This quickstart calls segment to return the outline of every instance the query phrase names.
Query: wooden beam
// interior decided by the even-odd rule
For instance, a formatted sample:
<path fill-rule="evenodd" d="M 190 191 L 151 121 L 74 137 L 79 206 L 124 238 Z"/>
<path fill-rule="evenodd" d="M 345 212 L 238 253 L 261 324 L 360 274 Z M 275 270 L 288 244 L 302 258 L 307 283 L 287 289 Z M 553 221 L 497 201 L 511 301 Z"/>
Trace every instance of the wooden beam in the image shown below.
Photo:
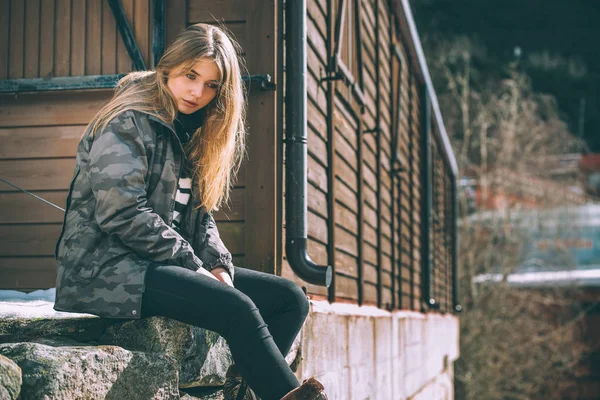
<path fill-rule="evenodd" d="M 92 89 L 111 88 L 115 87 L 117 81 L 125 75 L 120 74 L 118 75 L 102 75 L 76 76 L 45 78 L 13 79 L 0 81 L 0 93 L 13 93 L 66 90 Z"/>
<path fill-rule="evenodd" d="M 72 90 L 91 89 L 114 88 L 118 80 L 127 74 L 118 74 L 114 75 L 99 75 L 58 77 L 50 78 L 13 79 L 5 80 L 0 80 L 0 93 L 15 93 L 32 92 L 51 91 Z M 273 91 L 277 88 L 270 74 L 265 74 L 261 75 L 246 75 L 242 76 L 242 80 L 249 86 L 254 84 L 263 91 Z"/>
<path fill-rule="evenodd" d="M 120 32 L 128 53 L 132 61 L 135 70 L 147 70 L 143 57 L 131 28 L 120 0 L 107 0 L 117 24 L 117 26 Z"/>
<path fill-rule="evenodd" d="M 343 34 L 345 18 L 346 8 L 346 0 L 339 0 L 338 8 L 336 16 L 337 18 L 335 24 L 335 40 L 334 51 L 332 55 L 332 63 L 332 67 L 335 68 L 337 61 L 341 59 L 341 47 L 343 43 Z M 333 70 L 329 71 L 333 73 Z"/>
<path fill-rule="evenodd" d="M 278 211 L 276 198 L 277 192 L 278 161 L 277 114 L 277 94 L 273 91 L 253 90 L 254 86 L 250 84 L 247 120 L 250 131 L 248 136 L 246 173 L 246 223 L 247 227 L 245 241 L 246 245 L 245 260 L 247 268 L 275 274 L 278 256 L 276 252 L 278 239 L 280 235 L 281 225 L 276 225 Z M 243 50 L 247 53 L 246 62 L 247 68 L 253 75 L 266 74 L 277 78 L 277 56 L 279 51 L 276 25 L 279 3 L 274 0 L 263 1 L 259 0 L 251 0 L 247 2 L 246 24 L 246 37 L 253 38 L 246 43 L 253 47 Z"/>
<path fill-rule="evenodd" d="M 165 0 L 152 0 L 153 10 L 153 20 L 152 43 L 152 63 L 155 68 L 164 52 L 165 46 Z"/>
<path fill-rule="evenodd" d="M 186 28 L 187 22 L 187 0 L 168 0 L 166 6 L 165 12 L 166 30 L 166 41 L 165 45 L 168 46 L 172 43 L 181 31 Z"/>

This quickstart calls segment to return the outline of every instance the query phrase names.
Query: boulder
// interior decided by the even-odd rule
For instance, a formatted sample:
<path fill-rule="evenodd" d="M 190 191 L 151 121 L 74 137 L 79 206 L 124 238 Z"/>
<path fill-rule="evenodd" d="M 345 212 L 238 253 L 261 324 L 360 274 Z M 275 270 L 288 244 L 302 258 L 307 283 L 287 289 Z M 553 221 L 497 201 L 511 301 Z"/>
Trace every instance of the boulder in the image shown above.
<path fill-rule="evenodd" d="M 181 388 L 201 386 L 218 386 L 224 383 L 226 370 L 233 361 L 228 347 L 225 340 L 215 332 L 193 326 L 163 317 L 153 317 L 109 326 L 99 343 L 116 345 L 131 350 L 152 353 L 163 353 L 176 360 L 179 365 L 179 384 Z"/>
<path fill-rule="evenodd" d="M 123 321 L 105 319 L 92 315 L 61 312 L 53 310 L 53 302 L 45 300 L 0 300 L 0 343 L 21 342 L 34 340 L 38 338 L 59 337 L 69 337 L 79 342 L 94 343 L 101 337 L 108 326 Z"/>
<path fill-rule="evenodd" d="M 0 355 L 0 399 L 14 400 L 18 398 L 21 389 L 22 379 L 22 373 L 20 367 L 15 362 L 4 356 Z"/>
<path fill-rule="evenodd" d="M 229 348 L 225 340 L 217 333 L 163 317 L 153 317 L 109 326 L 99 343 L 115 345 L 135 351 L 164 353 L 176 360 L 180 364 L 179 375 L 180 388 L 186 388 L 204 386 L 219 386 L 224 384 L 226 370 L 233 362 Z M 301 358 L 301 335 L 298 335 L 286 357 L 287 362 L 295 373 Z"/>
<path fill-rule="evenodd" d="M 27 399 L 40 398 L 54 398 L 67 399 L 71 398 L 106 399 L 179 399 L 177 364 L 172 358 L 162 354 L 149 354 L 126 350 L 116 346 L 72 346 L 70 341 L 67 345 L 58 341 L 50 345 L 52 340 L 44 339 L 45 344 L 32 342 L 28 343 L 10 343 L 0 344 L 0 354 L 12 359 L 22 370 L 21 398 Z"/>

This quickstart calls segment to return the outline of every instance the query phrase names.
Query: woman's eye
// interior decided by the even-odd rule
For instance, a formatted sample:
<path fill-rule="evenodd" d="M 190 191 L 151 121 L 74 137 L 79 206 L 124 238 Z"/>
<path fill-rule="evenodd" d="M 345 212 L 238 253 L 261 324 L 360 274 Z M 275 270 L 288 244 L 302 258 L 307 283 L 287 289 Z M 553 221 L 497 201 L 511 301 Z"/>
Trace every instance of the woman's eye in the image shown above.
<path fill-rule="evenodd" d="M 210 83 L 208 84 L 209 88 L 214 89 L 218 89 L 219 85 L 218 87 L 218 84 L 212 83 Z"/>
<path fill-rule="evenodd" d="M 195 75 L 193 74 L 186 74 L 186 77 L 191 80 L 195 80 Z"/>

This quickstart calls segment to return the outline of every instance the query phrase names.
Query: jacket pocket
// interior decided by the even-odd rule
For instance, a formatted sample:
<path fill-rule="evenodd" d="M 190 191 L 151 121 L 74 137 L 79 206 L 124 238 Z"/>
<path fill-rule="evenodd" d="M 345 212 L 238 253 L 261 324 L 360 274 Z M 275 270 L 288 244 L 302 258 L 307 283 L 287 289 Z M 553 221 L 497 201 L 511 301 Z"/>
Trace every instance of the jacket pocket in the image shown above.
<path fill-rule="evenodd" d="M 84 280 L 88 280 L 92 279 L 97 276 L 100 270 L 100 264 L 96 261 L 98 257 L 100 248 L 98 246 L 94 251 L 89 257 L 88 262 L 80 262 L 79 269 L 77 277 Z"/>
<path fill-rule="evenodd" d="M 78 273 L 77 277 L 83 280 L 90 280 L 96 278 L 105 267 L 110 265 L 118 258 L 122 258 L 123 255 L 131 253 L 130 249 L 124 246 L 116 236 L 103 234 L 100 241 L 96 244 L 94 251 L 89 256 L 85 262 L 80 262 Z"/>
<path fill-rule="evenodd" d="M 90 280 L 98 274 L 100 267 L 97 261 L 101 254 L 103 248 L 103 244 L 106 240 L 106 235 L 101 232 L 94 224 L 87 224 L 83 222 L 78 223 L 77 235 L 70 239 L 68 245 L 69 248 L 67 257 L 75 268 L 75 279 Z"/>
<path fill-rule="evenodd" d="M 55 259 L 59 260 L 59 250 L 62 239 L 65 232 L 67 215 L 69 211 L 71 200 L 73 188 L 76 180 L 80 172 L 80 168 L 79 164 L 76 164 L 74 172 L 74 176 L 72 180 L 69 188 L 69 192 L 66 200 L 66 204 L 65 211 L 63 217 L 63 223 L 60 234 L 55 246 L 54 253 Z"/>

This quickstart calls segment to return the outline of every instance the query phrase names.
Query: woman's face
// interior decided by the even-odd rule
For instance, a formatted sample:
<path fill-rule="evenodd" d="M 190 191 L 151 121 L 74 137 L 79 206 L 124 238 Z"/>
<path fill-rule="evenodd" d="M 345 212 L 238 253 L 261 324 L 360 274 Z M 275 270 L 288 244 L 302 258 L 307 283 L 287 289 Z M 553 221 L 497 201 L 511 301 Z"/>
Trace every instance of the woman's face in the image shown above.
<path fill-rule="evenodd" d="M 167 85 L 173 96 L 177 104 L 177 108 L 181 113 L 188 114 L 194 113 L 204 107 L 212 101 L 217 94 L 221 83 L 220 71 L 216 63 L 213 60 L 203 59 L 194 64 L 190 71 L 181 71 L 181 69 L 175 69 L 168 74 Z"/>

